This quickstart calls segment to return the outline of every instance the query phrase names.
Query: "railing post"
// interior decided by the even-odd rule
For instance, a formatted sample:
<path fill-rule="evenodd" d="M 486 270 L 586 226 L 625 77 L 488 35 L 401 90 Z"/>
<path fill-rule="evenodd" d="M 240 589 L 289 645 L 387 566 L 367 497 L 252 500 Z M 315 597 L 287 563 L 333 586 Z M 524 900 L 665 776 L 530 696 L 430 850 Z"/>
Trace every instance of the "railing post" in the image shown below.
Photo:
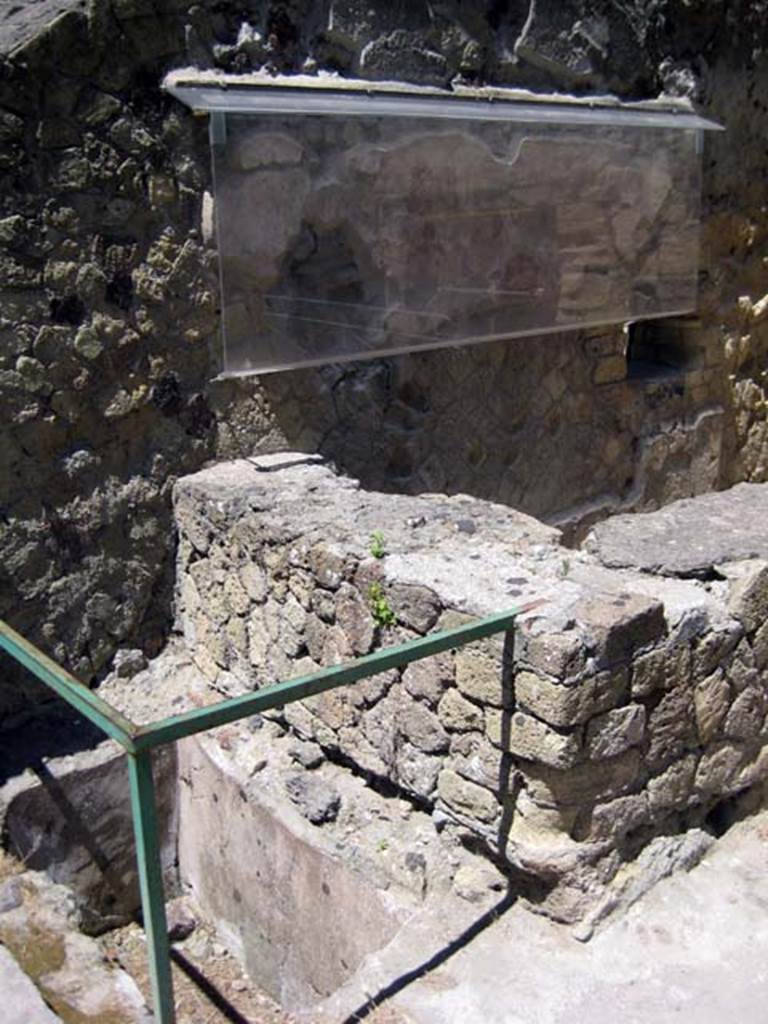
<path fill-rule="evenodd" d="M 146 938 L 154 1012 L 158 1024 L 175 1024 L 175 1014 L 169 942 L 165 909 L 159 833 L 152 768 L 152 750 L 146 750 L 135 754 L 127 753 L 130 784 L 131 802 L 145 934 Z"/>

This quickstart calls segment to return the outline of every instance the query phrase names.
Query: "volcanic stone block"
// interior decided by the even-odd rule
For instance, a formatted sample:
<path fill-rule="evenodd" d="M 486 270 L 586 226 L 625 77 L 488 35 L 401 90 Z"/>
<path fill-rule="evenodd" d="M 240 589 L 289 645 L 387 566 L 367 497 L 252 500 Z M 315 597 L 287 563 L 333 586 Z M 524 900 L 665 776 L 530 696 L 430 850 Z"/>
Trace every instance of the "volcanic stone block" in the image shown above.
<path fill-rule="evenodd" d="M 707 744 L 717 732 L 727 712 L 731 695 L 729 686 L 722 669 L 719 669 L 696 685 L 694 692 L 694 702 L 696 721 L 700 739 L 703 744 Z"/>
<path fill-rule="evenodd" d="M 549 680 L 530 672 L 519 672 L 515 678 L 515 695 L 517 704 L 553 725 L 561 728 L 572 727 L 622 702 L 628 694 L 628 671 L 621 668 L 585 677 L 578 682 L 567 685 Z"/>
<path fill-rule="evenodd" d="M 446 769 L 441 772 L 438 778 L 438 793 L 440 797 L 448 806 L 461 814 L 484 823 L 490 823 L 495 819 L 499 811 L 498 802 L 488 790 L 459 776 L 456 772 Z"/>
<path fill-rule="evenodd" d="M 455 689 L 451 688 L 445 692 L 438 706 L 438 714 L 448 729 L 459 732 L 463 731 L 482 730 L 484 726 L 484 715 L 482 709 L 477 705 L 467 700 Z"/>
<path fill-rule="evenodd" d="M 533 716 L 518 711 L 506 716 L 504 712 L 490 711 L 486 713 L 487 722 L 486 731 L 490 741 L 518 758 L 548 765 L 555 768 L 567 769 L 576 764 L 582 754 L 582 746 L 579 735 L 559 732 Z M 509 720 L 505 728 L 505 716 Z"/>
<path fill-rule="evenodd" d="M 734 616 L 743 623 L 748 632 L 753 633 L 768 621 L 768 561 L 755 561 L 747 564 L 744 574 L 732 584 L 727 606 Z"/>

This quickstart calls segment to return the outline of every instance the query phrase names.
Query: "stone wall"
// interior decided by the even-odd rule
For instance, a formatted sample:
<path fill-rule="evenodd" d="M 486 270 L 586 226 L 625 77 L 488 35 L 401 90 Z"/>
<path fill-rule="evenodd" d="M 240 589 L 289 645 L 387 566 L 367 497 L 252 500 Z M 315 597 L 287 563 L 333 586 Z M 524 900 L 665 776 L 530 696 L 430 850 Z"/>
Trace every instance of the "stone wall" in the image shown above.
<path fill-rule="evenodd" d="M 93 0 L 85 9 L 64 0 L 10 7 L 0 23 L 0 490 L 0 614 L 84 678 L 97 676 L 121 644 L 158 648 L 168 628 L 173 541 L 169 497 L 174 478 L 208 460 L 289 446 L 327 454 L 370 486 L 401 491 L 465 491 L 581 526 L 613 507 L 646 508 L 743 479 L 766 478 L 765 370 L 768 341 L 764 148 L 767 20 L 763 2 L 699 5 L 545 4 L 493 4 L 359 3 L 354 0 L 181 5 L 165 0 Z M 707 143 L 700 321 L 652 341 L 678 367 L 664 379 L 641 365 L 628 380 L 623 335 L 559 336 L 296 373 L 237 384 L 211 382 L 217 314 L 214 256 L 201 233 L 201 201 L 210 181 L 206 127 L 157 90 L 164 71 L 188 63 L 237 71 L 263 67 L 280 72 L 325 68 L 373 79 L 390 78 L 447 86 L 454 78 L 587 93 L 609 90 L 626 97 L 654 96 L 663 88 L 693 95 L 703 111 L 727 123 L 729 134 Z"/>
<path fill-rule="evenodd" d="M 486 640 L 284 708 L 280 722 L 377 786 L 390 786 L 430 814 L 436 826 L 545 886 L 547 912 L 570 922 L 602 911 L 605 887 L 655 839 L 702 827 L 718 832 L 738 810 L 760 800 L 768 773 L 768 627 L 765 622 L 768 587 L 768 546 L 759 528 L 768 507 L 767 485 L 727 495 L 743 528 L 714 539 L 692 568 L 673 561 L 698 532 L 694 521 L 680 522 L 677 537 L 670 535 L 656 576 L 628 561 L 614 568 L 616 541 L 598 531 L 586 552 L 564 549 L 555 530 L 517 512 L 468 497 L 403 497 L 365 492 L 320 464 L 293 464 L 290 455 L 226 464 L 180 480 L 175 497 L 179 530 L 178 627 L 197 667 L 220 692 L 236 693 L 299 675 L 535 598 L 542 606 L 521 617 L 514 635 Z M 702 506 L 701 521 L 712 521 L 717 509 Z M 640 534 L 652 526 L 635 516 Z M 639 550 L 636 537 L 624 545 Z"/>

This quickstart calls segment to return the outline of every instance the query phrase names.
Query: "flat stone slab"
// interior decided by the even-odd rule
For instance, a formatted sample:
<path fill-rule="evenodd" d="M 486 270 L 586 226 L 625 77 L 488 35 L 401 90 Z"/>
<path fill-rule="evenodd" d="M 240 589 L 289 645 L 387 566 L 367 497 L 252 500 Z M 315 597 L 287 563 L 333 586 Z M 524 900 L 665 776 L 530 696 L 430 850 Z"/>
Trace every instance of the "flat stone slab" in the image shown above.
<path fill-rule="evenodd" d="M 606 566 L 616 568 L 632 568 L 645 572 L 681 576 L 704 576 L 719 564 L 755 558 L 768 558 L 768 484 L 749 484 L 743 483 L 725 491 L 684 499 L 652 513 L 617 515 L 597 525 L 586 540 L 585 547 Z"/>
<path fill-rule="evenodd" d="M 3 9 L 0 13 L 0 53 L 7 54 L 24 45 L 41 32 L 60 15 L 68 11 L 79 9 L 76 0 L 27 0 L 23 3 L 2 5 Z"/>
<path fill-rule="evenodd" d="M 6 1024 L 60 1024 L 61 1018 L 55 1014 L 47 1007 L 35 986 L 23 971 L 15 959 L 5 947 L 0 944 L 0 991 L 3 1003 L 3 1019 Z"/>

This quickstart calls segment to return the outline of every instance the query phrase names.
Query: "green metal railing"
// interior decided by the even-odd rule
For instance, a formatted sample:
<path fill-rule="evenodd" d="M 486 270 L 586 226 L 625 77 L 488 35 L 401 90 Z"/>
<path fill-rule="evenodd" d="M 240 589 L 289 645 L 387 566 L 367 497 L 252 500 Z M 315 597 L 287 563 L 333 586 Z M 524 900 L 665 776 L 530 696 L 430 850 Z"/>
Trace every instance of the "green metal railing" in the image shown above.
<path fill-rule="evenodd" d="M 146 935 L 154 1011 L 159 1024 L 174 1024 L 175 1015 L 169 941 L 165 911 L 158 822 L 152 768 L 152 751 L 155 747 L 309 697 L 511 629 L 517 616 L 533 607 L 528 605 L 369 654 L 345 665 L 331 667 L 212 705 L 142 726 L 133 723 L 0 620 L 0 647 L 121 746 L 127 754 L 132 814 L 144 925 Z"/>

